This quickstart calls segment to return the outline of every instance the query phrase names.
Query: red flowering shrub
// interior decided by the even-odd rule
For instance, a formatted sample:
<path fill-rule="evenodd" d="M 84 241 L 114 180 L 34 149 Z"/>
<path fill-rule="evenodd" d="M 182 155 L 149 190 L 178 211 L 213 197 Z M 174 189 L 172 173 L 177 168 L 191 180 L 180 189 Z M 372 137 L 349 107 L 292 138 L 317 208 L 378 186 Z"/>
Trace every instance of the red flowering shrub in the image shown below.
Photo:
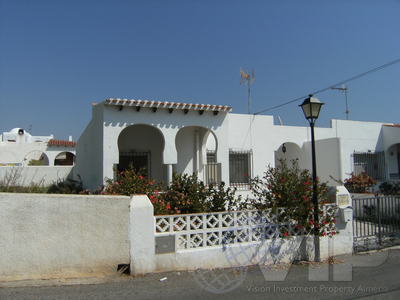
<path fill-rule="evenodd" d="M 113 180 L 109 179 L 106 181 L 106 185 L 102 193 L 103 194 L 121 195 L 125 195 L 129 196 L 135 194 L 143 194 L 147 195 L 152 203 L 156 214 L 166 214 L 171 212 L 171 208 L 169 204 L 164 201 L 161 196 L 163 192 L 160 192 L 162 186 L 154 181 L 143 176 L 141 172 L 137 172 L 133 169 L 128 169 L 117 174 L 117 178 Z"/>
<path fill-rule="evenodd" d="M 376 181 L 366 173 L 364 172 L 356 176 L 353 172 L 350 178 L 346 179 L 345 178 L 344 184 L 350 193 L 366 193 L 370 192 L 370 188 L 377 183 L 376 182 Z"/>
<path fill-rule="evenodd" d="M 249 200 L 245 203 L 245 208 L 251 208 L 259 210 L 265 210 L 270 209 L 272 214 L 277 216 L 277 221 L 279 224 L 286 223 L 296 224 L 294 227 L 298 230 L 304 230 L 308 233 L 316 227 L 319 228 L 320 235 L 326 235 L 328 229 L 335 221 L 334 217 L 323 213 L 321 205 L 328 202 L 328 189 L 325 183 L 317 183 L 318 199 L 320 204 L 319 219 L 319 223 L 315 225 L 314 216 L 314 207 L 312 202 L 313 188 L 311 175 L 309 171 L 300 169 L 296 160 L 293 160 L 290 167 L 285 160 L 281 160 L 276 168 L 269 167 L 262 178 L 257 177 L 252 180 L 252 190 L 253 198 Z M 289 234 L 284 228 L 280 235 L 288 237 Z"/>
<path fill-rule="evenodd" d="M 234 201 L 235 189 L 226 188 L 224 182 L 217 186 L 207 186 L 201 181 L 199 181 L 196 175 L 180 175 L 174 174 L 172 184 L 160 193 L 162 186 L 147 178 L 133 170 L 127 170 L 118 174 L 115 180 L 110 179 L 106 181 L 106 185 L 102 193 L 103 194 L 123 195 L 146 194 L 152 203 L 154 208 L 155 215 L 194 213 L 223 211 Z"/>
<path fill-rule="evenodd" d="M 117 178 L 113 180 L 109 179 L 106 180 L 106 184 L 103 194 L 125 195 L 142 194 L 151 195 L 157 192 L 161 188 L 159 184 L 155 183 L 155 181 L 151 180 L 144 176 L 139 172 L 132 169 L 128 169 L 117 174 Z"/>
<path fill-rule="evenodd" d="M 198 178 L 195 174 L 191 175 L 183 174 L 174 174 L 172 183 L 171 184 L 164 193 L 159 195 L 160 201 L 167 204 L 171 213 L 179 214 L 192 213 L 210 212 L 225 211 L 229 205 L 233 202 L 236 189 L 226 188 L 224 182 L 217 186 L 212 186 L 214 185 L 207 186 L 201 181 Z"/>

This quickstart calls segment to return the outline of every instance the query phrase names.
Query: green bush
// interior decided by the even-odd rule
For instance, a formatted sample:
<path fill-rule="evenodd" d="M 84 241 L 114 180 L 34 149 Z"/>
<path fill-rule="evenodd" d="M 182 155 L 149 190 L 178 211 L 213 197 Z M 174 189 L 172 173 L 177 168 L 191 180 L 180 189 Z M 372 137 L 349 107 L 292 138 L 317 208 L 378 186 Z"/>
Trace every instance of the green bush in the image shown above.
<path fill-rule="evenodd" d="M 233 210 L 241 200 L 241 197 L 236 196 L 236 188 L 226 187 L 226 183 L 222 182 L 217 185 L 211 185 L 208 187 L 209 191 L 209 199 L 208 201 L 209 205 L 208 209 L 212 212 L 217 212 L 229 210 Z"/>
<path fill-rule="evenodd" d="M 33 159 L 32 159 L 28 162 L 28 166 L 44 166 L 45 164 L 43 160 L 37 159 L 39 160 Z"/>
<path fill-rule="evenodd" d="M 165 192 L 159 195 L 159 199 L 167 205 L 170 212 L 173 213 L 180 213 L 184 214 L 189 213 L 199 213 L 209 211 L 208 202 L 209 191 L 203 182 L 198 180 L 197 176 L 195 174 L 191 175 L 184 174 L 182 175 L 174 174 L 172 182 Z"/>
<path fill-rule="evenodd" d="M 297 229 L 309 232 L 316 227 L 319 229 L 320 235 L 333 234 L 337 232 L 328 230 L 335 221 L 335 217 L 324 214 L 321 209 L 323 204 L 328 203 L 328 189 L 325 183 L 317 183 L 318 200 L 321 205 L 319 212 L 319 224 L 314 223 L 314 209 L 312 201 L 313 190 L 312 179 L 310 172 L 299 168 L 297 160 L 293 160 L 289 166 L 285 160 L 281 160 L 277 167 L 268 167 L 263 176 L 254 178 L 251 183 L 253 197 L 248 199 L 242 204 L 242 208 L 262 210 L 271 210 L 271 214 L 276 216 L 278 224 L 289 222 L 295 225 Z M 290 234 L 287 232 L 282 232 L 284 236 Z"/>
<path fill-rule="evenodd" d="M 197 175 L 178 174 L 174 174 L 173 179 L 171 184 L 164 193 L 159 194 L 159 201 L 165 203 L 168 213 L 193 213 L 212 212 L 225 211 L 231 207 L 235 200 L 235 194 L 236 190 L 225 186 L 224 181 L 218 185 L 214 185 L 206 186 L 203 182 L 198 179 Z"/>
<path fill-rule="evenodd" d="M 399 195 L 400 193 L 400 183 L 387 181 L 388 182 L 384 182 L 379 185 L 379 190 L 382 194 L 387 195 Z"/>
<path fill-rule="evenodd" d="M 39 183 L 35 183 L 31 182 L 28 186 L 24 184 L 24 181 L 22 177 L 22 168 L 12 168 L 6 171 L 5 175 L 0 179 L 0 192 L 21 193 L 47 193 L 47 187 L 43 185 L 44 179 L 42 178 Z"/>
<path fill-rule="evenodd" d="M 56 194 L 78 194 L 82 192 L 83 190 L 82 186 L 82 182 L 80 181 L 69 179 L 65 179 L 61 180 L 58 180 L 54 183 L 49 186 L 47 190 L 47 193 Z"/>
<path fill-rule="evenodd" d="M 350 193 L 369 193 L 372 186 L 376 184 L 376 181 L 366 173 L 364 172 L 356 176 L 353 172 L 350 178 L 346 179 L 345 178 L 344 185 Z"/>
<path fill-rule="evenodd" d="M 48 187 L 37 184 L 32 184 L 29 186 L 18 186 L 20 185 L 14 186 L 4 186 L 0 185 L 0 192 L 19 193 L 47 193 Z"/>
<path fill-rule="evenodd" d="M 170 212 L 169 207 L 160 197 L 160 190 L 162 187 L 161 185 L 143 175 L 141 171 L 137 172 L 135 169 L 131 168 L 121 172 L 117 174 L 117 178 L 113 180 L 109 179 L 106 180 L 106 184 L 101 194 L 124 195 L 130 196 L 134 194 L 143 194 L 147 195 L 152 203 L 156 214 L 166 214 Z"/>

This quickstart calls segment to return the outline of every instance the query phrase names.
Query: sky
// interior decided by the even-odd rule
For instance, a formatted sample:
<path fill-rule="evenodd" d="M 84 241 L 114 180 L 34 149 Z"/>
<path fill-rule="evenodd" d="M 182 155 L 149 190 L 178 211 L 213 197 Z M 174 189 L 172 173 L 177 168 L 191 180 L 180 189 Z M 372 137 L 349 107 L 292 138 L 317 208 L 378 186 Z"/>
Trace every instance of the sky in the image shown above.
<path fill-rule="evenodd" d="M 241 1 L 227 0 L 34 0 L 0 0 L 0 132 L 17 127 L 25 128 L 34 135 L 54 134 L 56 138 L 65 139 L 71 134 L 76 141 L 91 119 L 91 103 L 110 98 L 119 98 L 229 105 L 233 107 L 233 113 L 247 113 L 247 91 L 245 86 L 240 84 L 240 69 L 255 70 L 255 80 L 252 87 L 253 100 L 252 112 L 257 112 L 332 85 L 344 79 L 394 60 L 400 58 L 400 0 L 279 0 Z M 400 123 L 400 63 L 348 83 L 349 119 L 356 120 Z M 316 126 L 328 127 L 330 119 L 345 119 L 345 97 L 340 91 L 330 90 L 316 96 L 325 103 Z M 285 125 L 309 126 L 299 107 L 300 101 L 266 113 L 280 118 Z"/>

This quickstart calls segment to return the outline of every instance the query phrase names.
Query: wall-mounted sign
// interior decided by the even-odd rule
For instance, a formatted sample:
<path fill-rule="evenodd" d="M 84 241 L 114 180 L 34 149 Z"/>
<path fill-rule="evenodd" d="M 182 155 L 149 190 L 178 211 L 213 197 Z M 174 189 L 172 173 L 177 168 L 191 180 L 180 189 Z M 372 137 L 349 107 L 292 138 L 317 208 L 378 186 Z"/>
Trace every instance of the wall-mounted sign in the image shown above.
<path fill-rule="evenodd" d="M 348 191 L 344 186 L 340 186 L 336 187 L 337 191 L 336 196 L 336 202 L 339 208 L 343 208 L 347 207 L 352 206 L 350 193 Z"/>

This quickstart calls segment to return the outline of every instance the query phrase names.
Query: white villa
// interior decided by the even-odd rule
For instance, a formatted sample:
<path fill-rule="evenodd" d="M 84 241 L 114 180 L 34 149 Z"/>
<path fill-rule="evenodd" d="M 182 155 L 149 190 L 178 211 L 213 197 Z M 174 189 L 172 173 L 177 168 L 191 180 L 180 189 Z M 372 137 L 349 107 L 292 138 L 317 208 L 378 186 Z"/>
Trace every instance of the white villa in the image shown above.
<path fill-rule="evenodd" d="M 22 128 L 15 128 L 8 132 L 4 132 L 0 137 L 0 180 L 2 180 L 13 172 L 18 170 L 21 181 L 14 184 L 28 185 L 33 183 L 50 184 L 59 179 L 63 179 L 70 175 L 75 161 L 75 149 L 76 143 L 72 141 L 72 138 L 68 141 L 54 139 L 54 135 L 44 136 L 34 136 Z"/>
<path fill-rule="evenodd" d="M 87 189 L 95 189 L 104 184 L 105 178 L 113 178 L 118 170 L 122 170 L 131 165 L 138 169 L 143 168 L 148 176 L 162 182 L 167 183 L 171 181 L 173 172 L 184 173 L 197 173 L 199 177 L 207 183 L 223 181 L 244 190 L 249 189 L 249 178 L 263 174 L 268 165 L 274 166 L 280 158 L 293 159 L 297 158 L 301 167 L 311 169 L 310 127 L 274 125 L 273 116 L 263 115 L 233 114 L 229 106 L 154 101 L 148 100 L 107 99 L 101 102 L 93 104 L 92 119 L 77 142 L 75 176 L 79 175 Z M 315 128 L 318 175 L 322 181 L 327 181 L 332 185 L 337 185 L 353 172 L 358 173 L 364 171 L 379 181 L 395 179 L 399 179 L 400 169 L 400 126 L 395 124 L 341 120 L 332 120 L 330 128 Z"/>

